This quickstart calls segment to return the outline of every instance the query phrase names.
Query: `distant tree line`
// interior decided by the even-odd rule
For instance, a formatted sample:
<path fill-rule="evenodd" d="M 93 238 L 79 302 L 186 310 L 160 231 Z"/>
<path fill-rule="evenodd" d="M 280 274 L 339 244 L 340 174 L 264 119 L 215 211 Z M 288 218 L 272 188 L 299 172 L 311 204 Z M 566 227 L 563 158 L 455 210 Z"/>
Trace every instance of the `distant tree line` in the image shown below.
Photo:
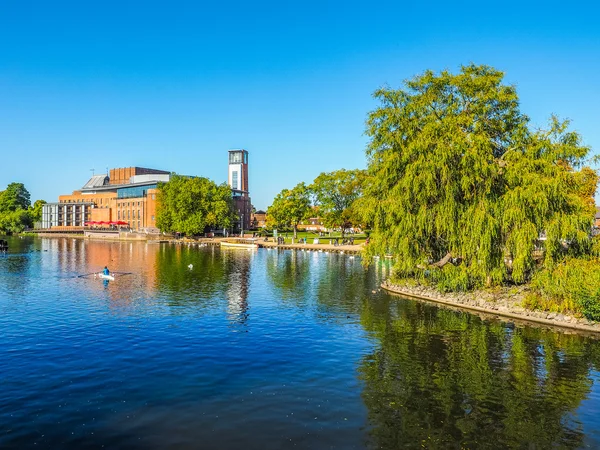
<path fill-rule="evenodd" d="M 30 195 L 23 183 L 14 182 L 9 184 L 5 190 L 0 192 L 0 233 L 5 234 L 10 234 L 22 232 L 27 228 L 32 227 L 35 222 L 41 221 L 42 215 L 42 207 L 46 202 L 43 200 L 38 200 L 31 206 Z"/>
<path fill-rule="evenodd" d="M 271 227 L 293 228 L 295 238 L 299 224 L 311 217 L 319 217 L 327 228 L 340 228 L 343 236 L 346 229 L 363 225 L 360 217 L 355 210 L 355 202 L 361 197 L 366 174 L 364 170 L 357 169 L 351 170 L 342 169 L 337 171 L 326 173 L 321 173 L 309 186 L 302 182 L 291 189 L 283 189 L 275 198 L 267 211 L 267 225 Z"/>

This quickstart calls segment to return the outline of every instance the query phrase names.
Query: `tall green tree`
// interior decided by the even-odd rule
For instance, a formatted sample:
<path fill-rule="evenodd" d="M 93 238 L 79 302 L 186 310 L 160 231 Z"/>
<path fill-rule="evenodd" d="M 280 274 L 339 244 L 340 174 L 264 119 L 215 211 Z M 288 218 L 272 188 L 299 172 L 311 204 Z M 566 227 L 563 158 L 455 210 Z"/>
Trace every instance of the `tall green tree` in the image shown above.
<path fill-rule="evenodd" d="M 537 131 L 530 129 L 527 117 L 520 111 L 518 97 L 514 87 L 503 83 L 503 73 L 487 66 L 468 65 L 455 75 L 446 71 L 437 74 L 429 71 L 406 82 L 404 89 L 379 88 L 374 95 L 381 103 L 367 118 L 367 133 L 371 139 L 368 148 L 368 182 L 360 209 L 361 216 L 372 224 L 371 242 L 367 250 L 367 257 L 390 252 L 396 256 L 395 271 L 400 276 L 422 276 L 429 273 L 439 280 L 450 280 L 449 288 L 500 283 L 508 279 L 524 282 L 536 267 L 535 250 L 545 234 L 545 263 L 550 264 L 569 254 L 576 256 L 584 254 L 590 250 L 590 230 L 594 214 L 593 201 L 590 194 L 596 189 L 597 177 L 591 169 L 583 167 L 589 148 L 581 144 L 580 135 L 567 129 L 568 123 L 552 119 L 548 130 Z"/>
<path fill-rule="evenodd" d="M 9 211 L 15 211 L 19 209 L 23 209 L 25 210 L 29 208 L 31 204 L 30 199 L 30 194 L 22 183 L 13 182 L 8 185 L 5 191 L 0 192 L 0 212 Z"/>
<path fill-rule="evenodd" d="M 30 212 L 32 222 L 38 222 L 42 220 L 42 211 L 43 205 L 47 203 L 45 200 L 36 200 L 33 205 L 29 210 Z"/>
<path fill-rule="evenodd" d="M 32 213 L 28 210 L 30 207 L 30 194 L 22 183 L 13 182 L 8 185 L 6 189 L 0 193 L 0 233 L 5 233 L 9 234 L 21 232 L 32 225 Z"/>
<path fill-rule="evenodd" d="M 292 189 L 283 189 L 275 198 L 272 205 L 267 209 L 267 217 L 271 224 L 277 226 L 292 226 L 294 233 L 294 238 L 297 238 L 297 228 L 301 221 L 309 217 L 312 211 L 310 195 L 310 192 L 305 183 L 300 183 Z"/>
<path fill-rule="evenodd" d="M 318 208 L 320 216 L 327 227 L 340 227 L 342 231 L 342 237 L 346 229 L 353 225 L 358 224 L 358 217 L 353 207 L 355 202 L 362 194 L 365 175 L 365 171 L 357 169 L 353 170 L 348 170 L 343 169 L 328 173 L 322 173 L 315 179 L 310 188 L 314 194 L 316 204 Z"/>
<path fill-rule="evenodd" d="M 162 231 L 183 233 L 187 235 L 195 235 L 203 233 L 209 228 L 230 228 L 234 216 L 231 189 L 225 184 L 218 185 L 209 179 L 201 177 L 191 178 L 174 174 L 167 183 L 159 184 L 159 191 L 157 211 L 157 227 Z"/>

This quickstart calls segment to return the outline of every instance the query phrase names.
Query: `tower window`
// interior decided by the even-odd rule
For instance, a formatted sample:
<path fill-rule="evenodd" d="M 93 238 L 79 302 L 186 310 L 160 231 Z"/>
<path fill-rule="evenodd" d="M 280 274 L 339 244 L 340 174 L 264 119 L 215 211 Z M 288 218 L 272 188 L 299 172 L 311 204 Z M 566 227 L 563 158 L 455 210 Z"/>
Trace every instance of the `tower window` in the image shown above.
<path fill-rule="evenodd" d="M 232 174 L 232 189 L 238 189 L 238 171 L 233 171 Z"/>

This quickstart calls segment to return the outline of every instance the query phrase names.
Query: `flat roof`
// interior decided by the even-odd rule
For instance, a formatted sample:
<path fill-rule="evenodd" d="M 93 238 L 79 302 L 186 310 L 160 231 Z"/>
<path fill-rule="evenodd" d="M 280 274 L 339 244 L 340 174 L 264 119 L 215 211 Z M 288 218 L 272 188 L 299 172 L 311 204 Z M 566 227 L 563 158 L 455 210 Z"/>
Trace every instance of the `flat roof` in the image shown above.
<path fill-rule="evenodd" d="M 142 186 L 155 185 L 159 183 L 165 181 L 156 180 L 151 181 L 147 181 L 135 183 L 131 183 L 116 185 L 108 185 L 102 186 L 95 188 L 81 189 L 81 192 L 96 191 L 108 191 L 131 187 L 137 187 Z"/>

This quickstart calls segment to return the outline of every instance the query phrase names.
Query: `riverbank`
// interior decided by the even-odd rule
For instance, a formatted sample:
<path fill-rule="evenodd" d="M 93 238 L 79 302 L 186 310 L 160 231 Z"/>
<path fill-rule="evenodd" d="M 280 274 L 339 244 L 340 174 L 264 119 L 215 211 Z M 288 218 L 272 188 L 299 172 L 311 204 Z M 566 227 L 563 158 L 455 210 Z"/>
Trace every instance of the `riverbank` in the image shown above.
<path fill-rule="evenodd" d="M 386 291 L 403 296 L 435 303 L 453 308 L 464 309 L 475 312 L 507 318 L 513 321 L 519 321 L 530 322 L 585 332 L 600 333 L 600 324 L 582 317 L 560 313 L 527 309 L 522 306 L 524 298 L 528 291 L 528 286 L 510 287 L 502 287 L 487 291 L 480 291 L 461 293 L 441 293 L 436 289 L 425 286 L 414 286 L 393 284 L 386 280 L 380 285 Z"/>

